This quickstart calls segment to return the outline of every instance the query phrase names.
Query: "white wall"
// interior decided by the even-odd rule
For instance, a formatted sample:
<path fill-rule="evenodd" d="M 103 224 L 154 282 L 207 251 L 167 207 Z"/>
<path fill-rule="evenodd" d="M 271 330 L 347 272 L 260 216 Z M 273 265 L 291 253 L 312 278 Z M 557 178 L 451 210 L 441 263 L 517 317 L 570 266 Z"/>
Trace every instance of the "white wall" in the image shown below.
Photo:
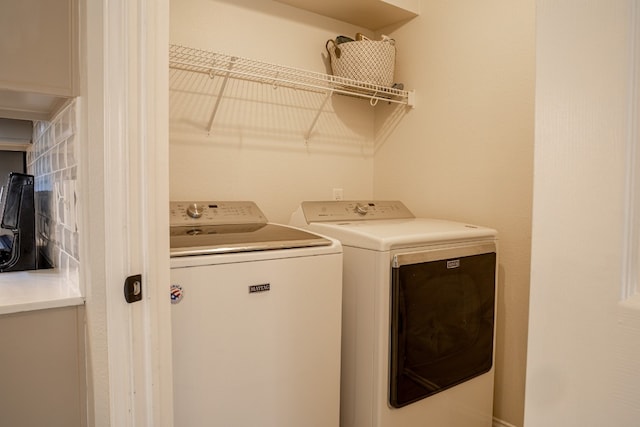
<path fill-rule="evenodd" d="M 500 246 L 499 275 L 499 304 L 497 313 L 496 376 L 494 416 L 516 426 L 522 426 L 526 360 L 533 153 L 533 137 L 535 4 L 534 0 L 473 2 L 456 0 L 452 1 L 422 1 L 420 16 L 392 33 L 399 49 L 398 78 L 416 89 L 418 102 L 416 109 L 406 116 L 387 140 L 380 142 L 375 156 L 374 193 L 376 198 L 402 199 L 417 215 L 458 220 L 493 227 L 499 231 Z"/>
<path fill-rule="evenodd" d="M 206 129 L 219 85 L 205 76 L 191 76 L 172 70 L 170 74 L 170 139 L 171 200 L 246 199 L 257 201 L 271 221 L 285 222 L 301 200 L 331 199 L 333 187 L 343 188 L 345 199 L 376 198 L 403 199 L 416 214 L 478 223 L 499 229 L 501 249 L 496 367 L 496 417 L 516 425 L 522 425 L 526 353 L 533 156 L 534 0 L 448 1 L 421 1 L 421 16 L 401 26 L 383 30 L 395 37 L 398 46 L 396 80 L 417 91 L 417 108 L 407 111 L 381 104 L 373 112 L 365 101 L 334 96 L 307 146 L 302 139 L 307 124 L 321 98 L 232 82 L 218 113 L 210 136 Z M 272 2 L 253 0 L 172 0 L 170 42 L 316 71 L 325 72 L 324 42 L 338 34 L 353 35 L 359 28 Z"/>
<path fill-rule="evenodd" d="M 633 0 L 554 1 L 538 0 L 537 8 L 536 126 L 531 291 L 525 427 L 637 426 L 640 419 L 639 310 L 621 303 L 623 286 L 622 265 L 624 241 L 625 181 L 629 120 L 639 120 L 630 115 L 632 60 L 632 44 L 637 43 L 631 31 Z"/>
<path fill-rule="evenodd" d="M 304 137 L 323 99 L 322 95 L 296 90 L 230 80 L 216 116 L 210 136 L 206 130 L 220 86 L 220 80 L 171 69 L 170 78 L 170 200 L 253 200 L 262 208 L 269 220 L 288 223 L 289 216 L 302 200 L 332 199 L 332 188 L 343 188 L 345 199 L 370 198 L 373 193 L 374 110 L 366 100 L 336 96 L 331 98 L 306 145 Z M 220 0 L 177 0 L 171 2 L 170 39 L 171 43 L 324 73 L 327 69 L 325 42 L 339 34 L 353 35 L 364 29 L 296 9 L 280 3 L 255 0 L 228 1 Z"/>

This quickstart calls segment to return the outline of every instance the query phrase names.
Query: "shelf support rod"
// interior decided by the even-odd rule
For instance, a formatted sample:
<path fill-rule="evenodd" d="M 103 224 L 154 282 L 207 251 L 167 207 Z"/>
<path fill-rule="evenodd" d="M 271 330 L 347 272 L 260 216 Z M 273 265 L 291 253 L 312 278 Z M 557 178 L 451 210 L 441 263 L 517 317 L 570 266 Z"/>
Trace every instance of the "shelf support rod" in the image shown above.
<path fill-rule="evenodd" d="M 210 135 L 214 120 L 218 109 L 224 94 L 234 63 L 236 59 L 235 57 L 232 57 L 229 62 L 226 73 L 225 73 L 223 82 L 222 82 L 220 90 L 218 96 L 208 123 L 208 135 Z M 211 73 L 211 78 L 213 78 L 213 69 Z"/>
<path fill-rule="evenodd" d="M 308 144 L 310 136 L 318 120 L 320 115 L 324 109 L 325 106 L 327 102 L 331 97 L 334 91 L 330 90 L 328 91 L 327 91 L 326 95 L 315 116 L 308 130 L 305 135 L 305 144 Z"/>
<path fill-rule="evenodd" d="M 416 101 L 415 96 L 415 90 L 414 92 L 413 90 L 408 92 L 407 101 L 407 105 L 412 108 L 415 108 Z"/>

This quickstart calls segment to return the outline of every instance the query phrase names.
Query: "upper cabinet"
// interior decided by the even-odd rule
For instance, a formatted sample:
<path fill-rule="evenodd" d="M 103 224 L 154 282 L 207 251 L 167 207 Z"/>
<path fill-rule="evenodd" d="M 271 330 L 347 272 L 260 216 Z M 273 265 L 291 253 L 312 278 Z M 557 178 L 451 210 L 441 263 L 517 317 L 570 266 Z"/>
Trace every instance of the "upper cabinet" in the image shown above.
<path fill-rule="evenodd" d="M 49 119 L 65 100 L 77 94 L 78 45 L 77 28 L 77 0 L 20 0 L 0 3 L 0 116 L 24 119 Z"/>
<path fill-rule="evenodd" d="M 346 22 L 375 31 L 391 25 L 405 21 L 415 17 L 419 14 L 419 8 L 420 0 L 352 0 L 348 1 L 342 0 L 275 0 L 283 3 L 305 10 Z"/>

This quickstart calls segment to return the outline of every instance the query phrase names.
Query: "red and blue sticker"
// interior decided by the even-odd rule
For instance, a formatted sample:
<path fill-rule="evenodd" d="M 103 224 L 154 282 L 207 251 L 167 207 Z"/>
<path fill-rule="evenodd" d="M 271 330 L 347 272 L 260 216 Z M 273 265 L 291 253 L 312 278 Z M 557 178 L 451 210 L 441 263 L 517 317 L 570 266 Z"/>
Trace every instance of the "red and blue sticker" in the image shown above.
<path fill-rule="evenodd" d="M 174 284 L 171 285 L 170 294 L 171 302 L 172 304 L 176 304 L 180 302 L 182 300 L 183 296 L 183 289 L 180 285 Z"/>

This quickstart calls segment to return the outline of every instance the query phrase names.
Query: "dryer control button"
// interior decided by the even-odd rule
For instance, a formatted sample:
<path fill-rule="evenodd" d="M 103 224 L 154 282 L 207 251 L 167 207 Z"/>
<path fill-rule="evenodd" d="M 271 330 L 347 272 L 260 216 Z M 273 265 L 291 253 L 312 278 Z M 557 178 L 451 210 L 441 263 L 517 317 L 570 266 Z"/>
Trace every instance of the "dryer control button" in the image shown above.
<path fill-rule="evenodd" d="M 355 212 L 363 216 L 367 214 L 369 209 L 369 206 L 358 203 L 355 208 Z"/>

